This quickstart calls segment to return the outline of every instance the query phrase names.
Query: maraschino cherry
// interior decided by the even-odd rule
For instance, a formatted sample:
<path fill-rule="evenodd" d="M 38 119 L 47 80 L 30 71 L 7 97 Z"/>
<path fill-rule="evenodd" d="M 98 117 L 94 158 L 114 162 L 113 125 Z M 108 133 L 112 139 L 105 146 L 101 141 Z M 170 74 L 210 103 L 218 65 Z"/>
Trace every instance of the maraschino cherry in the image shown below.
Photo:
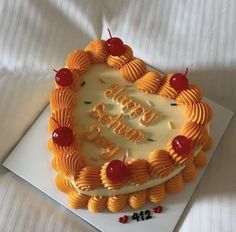
<path fill-rule="evenodd" d="M 189 83 L 187 78 L 188 68 L 187 68 L 184 74 L 182 73 L 175 73 L 170 79 L 170 83 L 171 87 L 175 89 L 177 91 L 181 91 L 187 89 L 189 87 Z"/>
<path fill-rule="evenodd" d="M 191 139 L 188 138 L 182 135 L 178 135 L 180 136 L 176 136 L 172 141 L 172 146 L 173 148 L 176 153 L 184 158 L 188 156 L 189 155 L 190 155 L 192 148 L 192 143 Z"/>
<path fill-rule="evenodd" d="M 106 40 L 106 42 L 105 42 L 108 53 L 113 56 L 119 56 L 123 54 L 125 50 L 125 47 L 123 42 L 120 38 L 116 37 L 112 37 L 110 30 L 108 28 L 109 36 L 110 34 L 110 39 Z"/>
<path fill-rule="evenodd" d="M 114 183 L 121 183 L 127 180 L 129 176 L 129 172 L 127 167 L 124 162 L 126 156 L 125 156 L 123 161 L 119 160 L 112 160 L 108 165 L 106 169 L 106 174 L 109 179 Z"/>
<path fill-rule="evenodd" d="M 59 127 L 53 131 L 52 136 L 53 142 L 59 146 L 68 146 L 72 144 L 74 139 L 73 136 L 73 131 L 68 127 L 60 126 L 58 122 L 53 118 L 52 118 L 58 125 Z"/>
<path fill-rule="evenodd" d="M 56 83 L 60 86 L 63 87 L 67 87 L 71 85 L 73 81 L 73 75 L 70 69 L 64 68 L 63 68 L 58 71 L 54 69 L 52 70 L 56 72 L 55 79 Z"/>

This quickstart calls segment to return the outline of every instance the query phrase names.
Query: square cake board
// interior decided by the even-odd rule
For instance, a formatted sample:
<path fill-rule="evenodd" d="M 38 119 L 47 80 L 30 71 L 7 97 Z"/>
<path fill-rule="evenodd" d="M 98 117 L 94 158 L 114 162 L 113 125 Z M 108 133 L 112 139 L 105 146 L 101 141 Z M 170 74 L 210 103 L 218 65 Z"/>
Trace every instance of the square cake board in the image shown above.
<path fill-rule="evenodd" d="M 152 231 L 156 230 L 168 232 L 173 231 L 187 204 L 199 183 L 200 180 L 206 168 L 198 169 L 197 172 L 197 179 L 192 183 L 184 183 L 184 190 L 178 194 L 168 194 L 168 195 L 162 205 L 165 209 L 163 213 L 159 214 L 152 213 L 152 218 L 148 220 L 141 221 L 131 220 L 131 217 L 134 212 L 140 212 L 140 210 L 134 210 L 129 207 L 125 208 L 122 212 L 116 213 L 111 213 L 107 211 L 100 213 L 94 214 L 85 209 L 74 210 L 68 207 L 67 202 L 67 195 L 56 189 L 54 182 L 55 173 L 51 166 L 51 155 L 48 150 L 47 145 L 49 135 L 47 123 L 50 114 L 49 105 L 37 119 L 8 157 L 3 164 L 8 169 L 34 186 L 87 222 L 99 230 L 106 232 L 114 231 L 115 232 L 121 231 L 125 232 L 132 231 L 140 232 L 145 230 Z M 214 142 L 214 147 L 207 154 L 208 160 L 209 162 L 228 125 L 233 114 L 233 113 L 212 101 L 211 100 L 205 99 L 211 106 L 213 110 L 213 120 L 211 126 L 211 132 Z M 129 216 L 129 222 L 126 224 L 122 224 L 118 222 L 118 218 L 126 214 Z M 149 209 L 152 212 L 153 204 L 147 204 L 141 210 Z"/>

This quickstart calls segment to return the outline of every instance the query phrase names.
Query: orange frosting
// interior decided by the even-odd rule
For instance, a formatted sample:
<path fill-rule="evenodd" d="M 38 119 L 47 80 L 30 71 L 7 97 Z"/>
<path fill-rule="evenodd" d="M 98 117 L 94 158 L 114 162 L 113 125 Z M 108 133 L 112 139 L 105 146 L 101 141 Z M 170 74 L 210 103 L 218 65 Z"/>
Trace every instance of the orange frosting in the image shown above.
<path fill-rule="evenodd" d="M 58 88 L 53 91 L 50 97 L 50 106 L 51 112 L 56 111 L 54 110 L 62 109 L 64 108 L 69 110 L 73 108 L 75 105 L 76 101 L 76 97 L 72 90 L 64 88 Z"/>
<path fill-rule="evenodd" d="M 103 186 L 108 189 L 117 189 L 121 188 L 124 184 L 125 183 L 115 183 L 110 180 L 107 176 L 106 171 L 107 165 L 108 167 L 109 162 L 108 162 L 104 164 L 101 169 L 101 173 L 100 174 Z"/>
<path fill-rule="evenodd" d="M 94 64 L 101 63 L 105 63 L 108 55 L 106 48 L 105 42 L 106 41 L 102 40 L 97 39 L 99 40 L 94 40 L 89 43 L 85 48 L 84 50 L 88 52 L 90 57 L 91 63 L 96 63 Z"/>
<path fill-rule="evenodd" d="M 81 50 L 75 50 L 71 52 L 70 52 L 67 57 L 66 60 L 66 66 L 71 69 L 78 69 L 82 74 L 86 71 L 87 71 L 90 66 L 91 63 L 89 53 Z"/>
<path fill-rule="evenodd" d="M 207 151 L 212 148 L 213 144 L 213 140 L 211 136 L 208 136 L 204 144 L 202 149 L 203 151 Z"/>
<path fill-rule="evenodd" d="M 74 189 L 74 188 L 72 184 L 70 183 L 72 182 L 68 180 L 70 179 L 65 178 L 65 176 L 61 173 L 60 173 L 56 175 L 55 179 L 55 183 L 58 189 L 65 193 L 69 193 L 75 190 Z"/>
<path fill-rule="evenodd" d="M 172 141 L 170 141 L 167 146 L 167 148 L 169 151 L 170 155 L 176 164 L 180 164 L 180 165 L 184 164 L 185 165 L 190 162 L 193 161 L 194 157 L 194 155 L 192 151 L 187 157 L 183 157 L 175 152 L 172 146 Z"/>
<path fill-rule="evenodd" d="M 182 134 L 187 137 L 191 139 L 193 143 L 193 146 L 197 145 L 201 145 L 205 143 L 206 143 L 208 137 L 208 133 L 207 128 L 203 125 L 198 124 L 190 121 L 188 121 L 183 127 L 181 130 Z"/>
<path fill-rule="evenodd" d="M 197 176 L 196 168 L 194 164 L 194 162 L 190 162 L 184 169 L 182 172 L 183 178 L 185 182 L 190 182 L 195 180 Z"/>
<path fill-rule="evenodd" d="M 64 153 L 66 153 L 74 150 L 78 150 L 80 145 L 80 139 L 78 135 L 75 135 L 74 138 L 74 142 L 69 146 L 59 146 L 53 142 L 52 138 L 49 139 L 48 144 L 49 151 L 56 156 L 60 155 Z"/>
<path fill-rule="evenodd" d="M 155 204 L 159 204 L 161 202 L 165 199 L 165 185 L 164 183 L 153 187 L 149 189 L 148 190 L 148 198 L 151 202 Z"/>
<path fill-rule="evenodd" d="M 69 194 L 68 199 L 68 203 L 71 208 L 77 209 L 84 208 L 87 204 L 88 201 L 90 197 L 81 193 L 80 193 L 73 191 Z"/>
<path fill-rule="evenodd" d="M 147 93 L 152 93 L 150 94 L 156 93 L 159 89 L 161 83 L 161 79 L 160 74 L 154 71 L 149 71 L 143 76 L 135 82 L 135 86 L 140 90 Z"/>
<path fill-rule="evenodd" d="M 199 102 L 202 98 L 202 92 L 199 87 L 195 86 L 197 85 L 192 85 L 190 84 L 188 89 L 184 90 L 180 92 L 176 99 L 177 101 L 178 102 L 184 104 L 188 104 L 186 105 Z"/>
<path fill-rule="evenodd" d="M 75 125 L 75 120 L 74 115 L 66 109 L 60 109 L 62 110 L 57 110 L 53 111 L 48 123 L 49 130 L 51 133 L 60 126 L 63 127 L 68 127 L 73 129 L 73 128 Z"/>
<path fill-rule="evenodd" d="M 195 166 L 200 168 L 205 166 L 207 163 L 207 158 L 204 152 L 205 151 L 200 151 L 196 156 L 194 160 L 194 162 Z"/>
<path fill-rule="evenodd" d="M 120 72 L 124 79 L 130 82 L 134 82 L 140 78 L 146 71 L 146 65 L 141 59 L 137 59 L 137 58 L 131 61 L 123 66 L 120 70 Z"/>
<path fill-rule="evenodd" d="M 101 187 L 102 185 L 100 177 L 100 171 L 99 167 L 93 166 L 85 166 L 80 172 L 79 177 L 76 181 L 76 187 L 77 185 L 80 189 L 88 191 Z"/>
<path fill-rule="evenodd" d="M 169 74 L 162 79 L 162 84 L 159 90 L 158 94 L 161 96 L 166 97 L 172 99 L 173 99 L 178 95 L 177 91 L 173 88 L 171 87 L 170 83 L 170 79 L 174 74 L 175 73 L 170 73 L 172 74 Z"/>
<path fill-rule="evenodd" d="M 95 212 L 100 212 L 106 207 L 107 197 L 97 196 L 93 196 L 92 198 L 91 196 L 88 202 L 88 209 L 92 212 L 97 213 Z"/>
<path fill-rule="evenodd" d="M 125 48 L 125 52 L 120 56 L 115 56 L 109 55 L 107 59 L 107 64 L 112 67 L 116 69 L 119 69 L 133 59 L 133 52 L 131 48 L 129 46 L 125 45 L 124 44 Z"/>
<path fill-rule="evenodd" d="M 122 210 L 126 205 L 128 200 L 128 196 L 126 193 L 125 195 L 121 195 L 113 196 L 109 197 L 107 201 L 107 208 L 112 212 L 118 212 Z"/>
<path fill-rule="evenodd" d="M 132 208 L 137 209 L 138 209 L 144 206 L 145 203 L 147 198 L 147 190 L 141 190 L 143 191 L 138 191 L 130 194 L 129 197 L 129 204 Z"/>
<path fill-rule="evenodd" d="M 51 162 L 51 165 L 53 169 L 57 172 L 61 171 L 60 170 L 57 163 L 57 159 L 55 158 L 53 158 Z"/>
<path fill-rule="evenodd" d="M 136 185 L 140 185 L 146 182 L 150 179 L 149 168 L 149 164 L 147 160 L 141 159 L 137 159 L 130 162 L 129 163 L 127 167 L 129 171 L 130 175 L 129 181 L 133 184 Z"/>
<path fill-rule="evenodd" d="M 165 181 L 165 185 L 167 192 L 172 193 L 177 193 L 182 191 L 183 187 L 183 178 L 181 173 L 179 174 L 178 174 L 166 182 Z"/>
<path fill-rule="evenodd" d="M 76 151 L 72 151 L 65 153 L 58 156 L 57 159 L 57 164 L 62 173 L 68 177 L 77 178 L 78 175 L 81 169 L 84 165 L 84 161 L 82 156 Z"/>
<path fill-rule="evenodd" d="M 208 123 L 212 118 L 212 111 L 208 104 L 204 102 L 198 102 L 200 103 L 195 103 L 188 105 L 187 110 L 187 117 L 193 122 L 195 122 L 199 124 L 204 124 L 204 125 Z"/>
<path fill-rule="evenodd" d="M 155 151 L 151 152 L 148 159 L 150 164 L 150 170 L 151 176 L 156 177 L 162 177 L 160 178 L 167 176 L 175 170 L 175 165 L 173 160 L 169 153 L 170 152 L 168 152 L 164 150 L 153 150 Z"/>

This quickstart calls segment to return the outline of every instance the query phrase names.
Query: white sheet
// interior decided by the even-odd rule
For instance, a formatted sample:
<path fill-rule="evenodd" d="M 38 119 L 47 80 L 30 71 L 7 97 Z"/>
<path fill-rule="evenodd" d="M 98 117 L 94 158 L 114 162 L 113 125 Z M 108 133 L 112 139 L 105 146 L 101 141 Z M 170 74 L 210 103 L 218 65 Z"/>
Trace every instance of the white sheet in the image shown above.
<path fill-rule="evenodd" d="M 235 76 L 236 72 L 236 2 L 232 0 L 218 0 L 140 1 L 104 1 L 50 0 L 2 0 L 0 6 L 0 130 L 0 161 L 2 162 L 12 148 L 47 103 L 52 84 L 52 76 L 51 67 L 58 68 L 64 64 L 66 54 L 72 49 L 83 46 L 92 39 L 98 37 L 107 38 L 106 28 L 109 27 L 114 35 L 122 37 L 125 43 L 130 44 L 136 55 L 140 57 L 156 68 L 166 71 L 177 70 L 184 70 L 186 66 L 190 67 L 190 77 L 192 81 L 203 86 L 205 95 L 219 103 L 235 111 L 236 107 L 236 80 Z M 236 188 L 235 165 L 236 161 L 235 150 L 236 121 L 234 117 L 201 184 L 199 189 L 185 213 L 177 230 L 184 231 L 232 231 L 236 226 L 235 218 L 236 210 Z M 1 168 L 0 175 L 0 231 L 71 231 L 86 230 L 86 226 L 79 220 L 39 192 L 23 182 L 15 176 Z M 30 223 L 25 227 L 26 221 Z"/>

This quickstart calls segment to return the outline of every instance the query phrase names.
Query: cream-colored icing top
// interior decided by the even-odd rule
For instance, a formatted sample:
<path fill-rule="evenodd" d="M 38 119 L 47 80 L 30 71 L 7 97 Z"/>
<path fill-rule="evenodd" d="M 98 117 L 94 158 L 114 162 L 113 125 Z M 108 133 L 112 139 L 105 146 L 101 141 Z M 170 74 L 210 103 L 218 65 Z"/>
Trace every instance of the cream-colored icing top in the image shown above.
<path fill-rule="evenodd" d="M 101 165 L 105 162 L 115 159 L 123 159 L 127 149 L 129 156 L 127 160 L 134 158 L 142 158 L 147 159 L 149 153 L 155 149 L 165 149 L 168 141 L 178 135 L 185 122 L 186 122 L 185 109 L 183 105 L 172 106 L 171 103 L 175 103 L 175 101 L 160 96 L 155 94 L 147 94 L 137 90 L 135 86 L 123 79 L 118 70 L 111 68 L 104 64 L 97 64 L 92 66 L 82 77 L 82 82 L 85 81 L 85 83 L 78 92 L 77 116 L 78 120 L 78 129 L 81 135 L 86 131 L 88 131 L 90 125 L 100 125 L 103 135 L 122 149 L 119 153 L 107 160 L 100 159 L 100 155 L 104 149 L 98 147 L 92 143 L 84 140 L 81 146 L 81 151 L 85 158 L 87 165 Z M 133 99 L 136 103 L 141 103 L 145 108 L 149 109 L 153 112 L 157 113 L 157 117 L 149 125 L 145 126 L 141 125 L 139 121 L 142 116 L 139 116 L 135 118 L 130 118 L 129 115 L 125 114 L 123 120 L 124 124 L 131 128 L 137 129 L 143 131 L 144 137 L 140 143 L 138 143 L 116 134 L 108 127 L 99 123 L 96 119 L 89 116 L 89 112 L 99 103 L 105 103 L 107 108 L 106 112 L 113 115 L 118 115 L 122 113 L 121 106 L 120 104 L 105 96 L 104 93 L 106 90 L 110 89 L 113 84 L 117 84 L 120 86 L 125 88 L 122 94 Z M 170 121 L 172 129 L 168 126 Z M 91 102 L 91 104 L 87 104 L 84 102 Z M 148 139 L 151 139 L 155 141 L 149 141 Z"/>

